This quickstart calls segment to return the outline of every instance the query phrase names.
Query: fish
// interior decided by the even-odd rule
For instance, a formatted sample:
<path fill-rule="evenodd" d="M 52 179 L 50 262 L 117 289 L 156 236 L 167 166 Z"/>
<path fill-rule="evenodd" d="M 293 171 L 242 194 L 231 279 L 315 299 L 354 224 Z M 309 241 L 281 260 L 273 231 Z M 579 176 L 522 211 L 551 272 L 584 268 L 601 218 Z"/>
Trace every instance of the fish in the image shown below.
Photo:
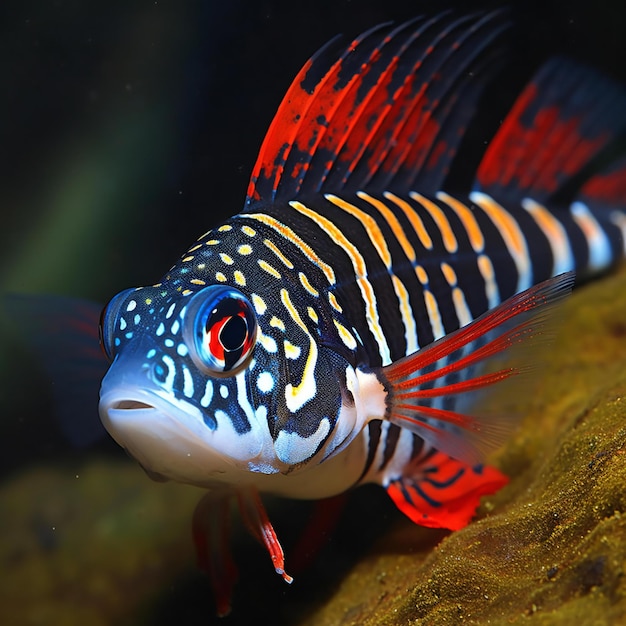
<path fill-rule="evenodd" d="M 451 12 L 376 26 L 349 42 L 335 37 L 304 65 L 285 94 L 261 146 L 241 212 L 204 233 L 155 284 L 123 290 L 111 299 L 100 316 L 100 342 L 110 364 L 100 388 L 99 414 L 105 429 L 153 479 L 192 484 L 205 490 L 192 520 L 199 565 L 210 576 L 220 616 L 229 613 L 237 571 L 227 546 L 233 500 L 250 532 L 266 547 L 276 572 L 290 584 L 285 555 L 262 501 L 262 494 L 309 500 L 329 498 L 370 482 L 384 488 L 400 511 L 421 526 L 458 530 L 472 521 L 482 497 L 504 488 L 509 478 L 485 460 L 514 429 L 517 418 L 492 400 L 506 389 L 525 394 L 540 351 L 557 329 L 556 311 L 575 283 L 598 276 L 619 262 L 626 250 L 626 158 L 614 148 L 626 127 L 624 87 L 588 67 L 560 57 L 549 59 L 530 79 L 473 167 L 471 183 L 454 187 L 467 132 L 486 95 L 496 97 L 510 23 L 506 11 L 465 14 Z"/>

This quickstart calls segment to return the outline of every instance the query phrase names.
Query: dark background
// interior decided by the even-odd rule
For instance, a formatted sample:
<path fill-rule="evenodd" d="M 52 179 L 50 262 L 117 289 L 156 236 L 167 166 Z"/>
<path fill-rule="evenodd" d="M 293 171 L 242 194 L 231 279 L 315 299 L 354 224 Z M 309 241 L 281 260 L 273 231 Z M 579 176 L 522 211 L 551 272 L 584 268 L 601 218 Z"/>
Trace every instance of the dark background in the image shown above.
<path fill-rule="evenodd" d="M 197 236 L 242 207 L 249 174 L 267 126 L 293 76 L 315 50 L 338 32 L 350 37 L 379 22 L 402 19 L 455 6 L 466 9 L 502 6 L 492 2 L 411 2 L 396 0 L 231 1 L 119 0 L 23 2 L 5 0 L 0 7 L 0 292 L 66 293 L 103 303 L 122 288 L 156 282 Z M 571 1 L 510 1 L 517 29 L 511 36 L 512 62 L 497 87 L 488 92 L 483 108 L 497 124 L 511 98 L 542 59 L 554 53 L 564 53 L 585 61 L 626 83 L 626 4 L 617 0 Z M 6 319 L 0 332 L 0 474 L 6 479 L 29 464 L 94 454 L 94 448 L 70 448 L 53 419 L 48 381 Z M 96 448 L 109 454 L 124 454 L 106 438 Z"/>

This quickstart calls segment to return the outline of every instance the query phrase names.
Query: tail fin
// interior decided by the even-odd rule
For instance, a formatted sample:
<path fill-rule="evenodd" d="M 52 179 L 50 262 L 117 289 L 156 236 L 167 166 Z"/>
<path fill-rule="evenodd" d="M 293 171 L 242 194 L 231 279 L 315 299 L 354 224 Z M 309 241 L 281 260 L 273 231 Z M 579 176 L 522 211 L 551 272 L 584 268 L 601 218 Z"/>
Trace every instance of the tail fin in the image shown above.
<path fill-rule="evenodd" d="M 597 199 L 617 207 L 626 205 L 626 159 L 621 159 L 616 169 L 610 167 L 625 145 L 619 145 L 626 130 L 626 89 L 589 68 L 563 58 L 553 58 L 541 68 L 519 97 L 488 148 L 479 166 L 474 190 L 484 192 L 501 201 L 519 201 L 527 196 L 543 204 L 569 204 L 576 200 L 584 202 Z"/>

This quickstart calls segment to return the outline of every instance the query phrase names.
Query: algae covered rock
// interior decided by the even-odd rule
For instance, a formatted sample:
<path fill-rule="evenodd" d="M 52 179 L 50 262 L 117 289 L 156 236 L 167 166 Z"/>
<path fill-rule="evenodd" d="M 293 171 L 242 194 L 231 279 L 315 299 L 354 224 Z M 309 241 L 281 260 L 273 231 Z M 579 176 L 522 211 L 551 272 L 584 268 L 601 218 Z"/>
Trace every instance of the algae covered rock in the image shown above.
<path fill-rule="evenodd" d="M 401 522 L 347 575 L 329 603 L 303 622 L 308 625 L 439 624 L 507 624 L 511 623 L 580 624 L 626 623 L 626 385 L 626 270 L 576 290 L 562 308 L 558 338 L 546 355 L 541 379 L 526 396 L 516 399 L 526 416 L 516 434 L 494 460 L 511 478 L 511 484 L 484 502 L 478 519 L 463 530 L 448 535 L 433 548 L 442 535 Z"/>

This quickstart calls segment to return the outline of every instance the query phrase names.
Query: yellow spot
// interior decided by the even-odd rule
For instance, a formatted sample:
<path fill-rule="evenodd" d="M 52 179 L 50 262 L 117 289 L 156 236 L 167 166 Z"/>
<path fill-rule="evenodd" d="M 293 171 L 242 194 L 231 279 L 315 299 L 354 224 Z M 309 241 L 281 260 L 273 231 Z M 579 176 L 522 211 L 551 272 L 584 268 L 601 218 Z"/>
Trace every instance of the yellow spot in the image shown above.
<path fill-rule="evenodd" d="M 301 348 L 293 344 L 287 340 L 284 340 L 284 349 L 286 358 L 293 360 L 295 360 L 299 358 L 301 354 Z"/>
<path fill-rule="evenodd" d="M 198 264 L 197 267 L 198 270 L 202 271 L 206 268 L 206 264 L 204 263 L 200 263 L 202 264 Z"/>
<path fill-rule="evenodd" d="M 356 349 L 357 343 L 353 335 L 340 323 L 336 320 L 333 320 L 338 332 L 341 339 L 348 349 L 352 350 Z"/>
<path fill-rule="evenodd" d="M 314 340 L 291 301 L 287 290 L 283 288 L 280 292 L 282 302 L 285 307 L 294 321 L 309 338 L 309 348 L 300 383 L 296 385 L 289 383 L 285 385 L 285 400 L 288 408 L 291 412 L 295 412 L 299 410 L 309 401 L 315 397 L 317 390 L 315 375 L 315 366 L 317 361 L 318 349 Z"/>
<path fill-rule="evenodd" d="M 313 308 L 309 306 L 308 308 L 307 306 L 307 312 L 311 320 L 313 321 L 317 324 L 319 320 L 317 314 Z"/>
<path fill-rule="evenodd" d="M 208 240 L 205 245 L 216 245 L 220 243 L 220 240 L 214 239 L 210 239 L 212 240 Z"/>
<path fill-rule="evenodd" d="M 328 298 L 331 305 L 334 309 L 340 313 L 344 311 L 338 302 L 334 294 L 335 293 L 329 292 L 328 294 Z"/>
<path fill-rule="evenodd" d="M 193 284 L 202 286 L 207 284 L 206 283 L 204 280 L 194 278 L 190 282 Z"/>
<path fill-rule="evenodd" d="M 267 239 L 266 238 L 263 242 L 279 259 L 284 265 L 290 269 L 293 269 L 293 265 L 282 253 L 274 243 Z"/>
<path fill-rule="evenodd" d="M 234 278 L 236 283 L 241 286 L 245 286 L 246 285 L 246 281 L 245 277 L 241 271 L 237 270 L 234 273 Z"/>
<path fill-rule="evenodd" d="M 310 246 L 294 233 L 291 229 L 274 218 L 265 214 L 259 213 L 257 214 L 245 214 L 246 218 L 254 219 L 274 229 L 282 236 L 298 247 L 302 253 L 306 255 L 312 263 L 316 265 L 322 270 L 330 284 L 335 284 L 335 275 L 333 269 L 327 264 L 323 262 Z M 290 202 L 291 207 L 297 208 L 298 202 Z"/>
<path fill-rule="evenodd" d="M 422 285 L 426 285 L 429 281 L 428 276 L 424 268 L 423 267 L 418 265 L 415 269 L 418 279 Z"/>
<path fill-rule="evenodd" d="M 241 255 L 246 256 L 252 253 L 252 251 L 253 251 L 251 246 L 247 244 L 243 244 L 238 247 L 237 252 Z"/>
<path fill-rule="evenodd" d="M 227 280 L 226 276 L 221 272 L 217 272 L 215 276 L 217 281 L 222 282 L 226 282 Z"/>
<path fill-rule="evenodd" d="M 457 284 L 457 278 L 456 274 L 451 266 L 444 262 L 442 262 L 440 266 L 443 274 L 447 281 L 449 285 L 453 286 Z"/>
<path fill-rule="evenodd" d="M 191 290 L 187 289 L 186 289 L 182 291 L 182 295 L 185 296 L 189 295 L 193 293 Z"/>
<path fill-rule="evenodd" d="M 228 255 L 224 253 L 220 253 L 219 255 L 221 259 L 224 263 L 228 265 L 232 265 L 234 262 L 232 258 Z"/>
<path fill-rule="evenodd" d="M 152 303 L 152 299 L 150 298 L 146 298 L 145 300 L 145 304 L 147 305 L 151 305 Z"/>
<path fill-rule="evenodd" d="M 241 231 L 245 234 L 250 237 L 254 237 L 256 235 L 256 231 L 252 228 L 248 226 L 244 225 L 243 227 L 242 225 Z"/>
<path fill-rule="evenodd" d="M 481 252 L 484 248 L 484 238 L 481 230 L 471 210 L 464 204 L 457 199 L 443 192 L 437 192 L 437 198 L 453 209 L 461 221 L 466 231 L 472 247 L 475 252 Z"/>
<path fill-rule="evenodd" d="M 319 295 L 319 292 L 311 285 L 307 277 L 301 272 L 299 272 L 299 278 L 301 283 L 306 290 L 312 295 L 316 297 L 320 296 Z"/>
<path fill-rule="evenodd" d="M 182 259 L 182 262 L 188 262 L 193 260 L 194 258 L 194 256 L 192 255 L 188 256 L 187 256 Z"/>
<path fill-rule="evenodd" d="M 158 288 L 162 286 L 162 283 L 155 283 L 153 286 L 153 287 Z"/>
<path fill-rule="evenodd" d="M 227 224 L 220 226 L 218 229 L 219 232 L 227 232 L 231 230 L 232 230 L 232 226 L 231 226 Z"/>
<path fill-rule="evenodd" d="M 270 325 L 273 327 L 277 328 L 284 332 L 285 330 L 285 326 L 282 320 L 281 320 L 275 316 L 273 316 L 270 321 Z"/>
<path fill-rule="evenodd" d="M 189 253 L 194 252 L 203 246 L 201 245 L 203 244 L 197 244 L 188 250 Z"/>
<path fill-rule="evenodd" d="M 435 222 L 441 234 L 445 248 L 450 253 L 456 252 L 458 248 L 458 244 L 450 224 L 442 209 L 433 202 L 420 194 L 416 192 L 410 192 L 410 197 L 421 204 L 429 213 Z"/>
<path fill-rule="evenodd" d="M 269 274 L 278 279 L 282 278 L 280 272 L 264 260 L 259 260 L 258 263 L 261 269 L 262 269 Z"/>
<path fill-rule="evenodd" d="M 258 343 L 269 353 L 273 353 L 277 352 L 277 346 L 276 342 L 272 337 L 265 335 L 259 331 L 257 338 Z"/>
<path fill-rule="evenodd" d="M 256 294 L 252 294 L 251 298 L 257 314 L 262 316 L 266 312 L 267 306 L 264 300 L 260 296 Z"/>

